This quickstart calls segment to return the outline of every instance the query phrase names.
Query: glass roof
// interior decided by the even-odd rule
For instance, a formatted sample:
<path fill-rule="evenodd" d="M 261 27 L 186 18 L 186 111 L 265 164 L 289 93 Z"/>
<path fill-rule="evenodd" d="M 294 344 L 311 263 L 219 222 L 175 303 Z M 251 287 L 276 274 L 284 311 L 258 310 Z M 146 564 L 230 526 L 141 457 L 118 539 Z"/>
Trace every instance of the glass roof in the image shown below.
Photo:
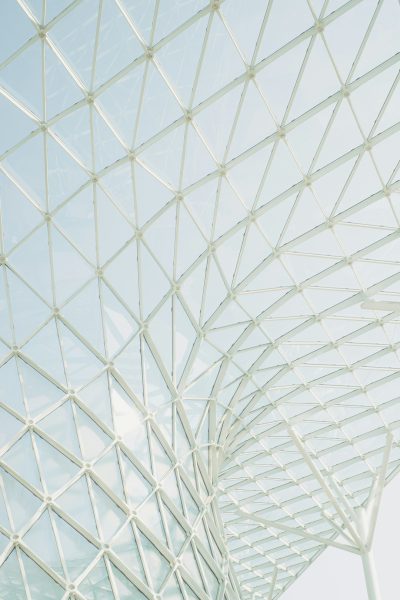
<path fill-rule="evenodd" d="M 328 545 L 362 555 L 370 600 L 376 598 L 369 573 L 369 550 L 383 486 L 399 471 L 400 220 L 400 8 L 397 0 L 57 0 L 3 0 L 0 4 L 0 205 L 0 596 L 14 600 L 240 600 L 276 600 Z"/>

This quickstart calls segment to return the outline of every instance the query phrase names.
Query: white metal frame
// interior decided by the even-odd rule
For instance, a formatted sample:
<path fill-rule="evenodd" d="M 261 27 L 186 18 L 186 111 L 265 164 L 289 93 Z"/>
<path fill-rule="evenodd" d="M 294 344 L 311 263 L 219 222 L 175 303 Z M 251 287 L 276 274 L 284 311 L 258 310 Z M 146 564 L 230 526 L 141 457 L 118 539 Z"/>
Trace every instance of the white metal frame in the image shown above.
<path fill-rule="evenodd" d="M 43 116 L 37 115 L 5 84 L 0 86 L 0 94 L 34 123 L 34 131 L 5 150 L 0 157 L 0 172 L 39 214 L 41 221 L 8 250 L 4 242 L 4 228 L 1 223 L 0 249 L 5 305 L 10 315 L 10 338 L 0 337 L 5 350 L 0 361 L 0 371 L 15 362 L 27 418 L 1 397 L 0 407 L 21 426 L 0 450 L 0 467 L 41 503 L 20 529 L 16 529 L 5 483 L 0 481 L 10 527 L 0 526 L 0 533 L 9 539 L 0 556 L 0 566 L 15 555 L 26 596 L 31 600 L 30 583 L 23 563 L 26 555 L 64 590 L 62 600 L 86 600 L 80 588 L 103 559 L 112 595 L 121 600 L 115 568 L 145 597 L 161 599 L 173 590 L 187 600 L 276 599 L 328 545 L 361 555 L 370 600 L 379 600 L 371 547 L 383 487 L 399 468 L 399 415 L 393 416 L 398 397 L 377 403 L 374 394 L 399 378 L 398 364 L 383 368 L 379 360 L 397 358 L 400 341 L 389 336 L 398 322 L 398 312 L 362 312 L 362 305 L 400 282 L 397 258 L 374 258 L 399 238 L 400 222 L 391 197 L 399 191 L 399 162 L 387 178 L 374 153 L 400 132 L 399 121 L 380 131 L 379 125 L 399 82 L 398 73 L 369 131 L 364 131 L 352 102 L 352 94 L 399 63 L 400 51 L 356 78 L 354 74 L 386 0 L 378 0 L 347 78 L 343 81 L 324 32 L 363 2 L 350 0 L 332 12 L 326 0 L 319 15 L 312 0 L 306 0 L 314 24 L 268 56 L 259 56 L 262 40 L 277 1 L 268 0 L 250 63 L 245 58 L 228 14 L 229 0 L 208 3 L 163 38 L 154 42 L 162 2 L 155 0 L 151 29 L 146 40 L 123 0 L 115 0 L 115 6 L 143 50 L 137 58 L 96 89 L 95 78 L 104 0 L 99 0 L 90 86 L 59 47 L 55 27 L 84 3 L 74 0 L 49 22 L 44 1 L 41 20 L 25 0 L 16 0 L 36 33 L 0 65 L 0 74 L 39 40 L 43 58 Z M 54 208 L 49 202 L 49 174 L 46 170 L 44 207 L 39 205 L 11 161 L 33 139 L 43 139 L 46 157 L 49 140 L 58 145 L 87 177 L 81 186 Z M 85 400 L 85 390 L 104 374 L 114 418 L 113 392 L 121 385 L 149 442 L 149 465 L 144 464 L 115 425 L 111 427 Z M 243 73 L 199 103 L 195 97 L 214 21 L 219 23 L 241 59 Z M 188 105 L 184 105 L 160 56 L 163 49 L 202 19 L 208 20 Z M 125 166 L 135 195 L 135 169 L 142 168 L 166 189 L 170 199 L 144 224 L 138 222 L 138 205 L 146 199 L 135 197 L 134 211 L 128 215 L 107 186 L 107 178 Z M 300 115 L 290 119 L 291 110 L 316 40 L 321 40 L 338 78 L 337 91 Z M 139 145 L 137 137 L 150 67 L 155 69 L 182 110 L 182 116 Z M 304 42 L 308 46 L 282 120 L 276 120 L 258 80 L 268 67 Z M 129 147 L 101 103 L 103 94 L 144 64 L 138 112 Z M 319 224 L 286 241 L 285 232 L 293 217 L 293 208 L 276 244 L 271 243 L 261 221 L 293 195 L 297 207 L 309 190 L 324 216 Z M 230 150 L 249 86 L 254 84 L 277 130 L 231 159 Z M 347 252 L 336 227 L 349 226 L 360 211 L 383 200 L 393 213 L 393 226 L 381 226 L 382 236 Z M 63 211 L 85 189 L 93 195 L 96 256 L 94 261 L 59 223 Z M 49 47 L 82 92 L 82 100 L 47 119 L 45 61 Z M 236 88 L 242 92 L 221 162 L 201 126 L 201 116 Z M 60 303 L 54 256 L 54 234 L 60 235 L 91 271 L 91 276 Z M 51 299 L 21 270 L 18 255 L 25 252 L 34 235 L 45 229 L 50 250 Z M 74 323 L 67 309 L 94 282 L 98 289 L 103 350 L 99 349 Z M 135 508 L 98 470 L 112 452 L 125 486 L 123 463 L 128 458 L 152 491 Z M 316 165 L 342 105 L 348 106 L 362 142 L 321 167 Z M 48 310 L 47 317 L 22 339 L 15 328 L 11 277 L 16 277 Z M 59 517 L 96 549 L 95 557 L 75 580 L 70 581 L 56 522 Z M 132 233 L 108 260 L 101 261 L 98 207 L 101 193 Z M 150 163 L 159 143 L 181 127 L 184 131 L 178 186 L 170 184 Z M 292 145 L 292 133 L 331 106 L 333 111 L 306 172 Z M 65 576 L 58 574 L 24 539 L 45 512 L 49 516 Z M 89 106 L 91 159 L 86 164 L 58 129 L 63 119 Z M 76 474 L 53 494 L 49 493 L 37 441 L 42 440 L 76 467 Z M 60 498 L 77 482 L 85 480 L 99 533 L 98 537 L 60 506 Z M 262 205 L 263 188 L 283 144 L 300 174 L 295 183 Z M 289 263 L 292 256 L 308 261 L 330 258 L 320 251 L 303 252 L 301 246 L 326 231 L 334 237 L 340 252 L 328 266 L 301 277 Z M 59 390 L 60 399 L 32 419 L 24 381 L 25 364 Z M 54 324 L 66 381 L 58 380 L 30 350 L 30 344 L 50 324 Z M 127 247 L 136 249 L 138 312 L 108 273 Z M 173 267 L 168 273 L 149 239 L 155 223 L 172 209 L 176 212 Z M 98 364 L 96 373 L 77 388 L 70 386 L 65 330 Z M 340 204 L 364 156 L 369 156 L 381 186 L 344 210 Z M 105 295 L 112 294 L 135 328 L 114 353 L 109 349 Z M 271 152 L 250 207 L 236 183 L 235 170 L 271 147 Z M 44 427 L 47 417 L 70 405 L 82 456 L 71 451 Z M 196 133 L 214 165 L 213 171 L 183 186 L 190 132 Z M 203 252 L 179 275 L 179 228 L 185 214 L 203 241 Z M 8 453 L 27 435 L 38 466 L 41 490 L 10 465 Z M 222 187 L 227 184 L 247 215 L 218 237 L 215 232 Z M 142 254 L 149 253 L 171 289 L 162 295 L 154 288 L 155 307 L 148 314 L 145 304 Z M 314 187 L 345 164 L 353 165 L 331 213 L 325 211 Z M 217 184 L 210 234 L 205 234 L 189 201 L 191 195 L 213 181 Z M 94 118 L 100 119 L 124 150 L 120 159 L 96 169 L 99 154 L 95 136 Z M 111 540 L 105 542 L 101 533 L 102 516 L 95 500 L 96 485 L 125 519 Z M 176 357 L 178 309 L 183 311 L 195 334 L 184 368 L 179 374 Z M 92 461 L 84 458 L 79 410 L 108 441 Z M 165 362 L 154 322 L 168 304 L 172 313 L 171 369 Z M 136 544 L 144 574 L 142 579 L 118 554 L 116 539 L 128 528 Z M 155 410 L 151 403 L 151 380 L 146 379 L 146 352 L 151 354 L 165 389 L 165 399 Z M 138 339 L 143 391 L 133 388 L 122 359 Z M 158 590 L 152 584 L 153 567 L 142 543 L 144 535 L 170 568 Z M 265 246 L 264 256 L 242 277 L 241 270 L 254 226 Z M 291 285 L 252 289 L 262 274 L 276 264 L 285 272 Z M 224 267 L 222 253 L 238 234 L 242 236 L 231 278 Z M 249 309 L 243 298 L 267 291 L 282 293 L 261 310 Z M 184 533 L 185 541 L 176 555 L 167 521 L 168 510 Z M 192 306 L 187 292 L 204 265 L 199 313 Z M 214 268 L 224 290 L 211 312 L 207 308 Z M 156 534 L 145 511 L 152 501 L 159 512 L 159 525 L 165 532 L 165 540 Z M 387 269 L 370 284 L 353 266 Z M 157 449 L 160 445 L 171 466 L 160 478 L 157 471 Z M 318 310 L 305 291 L 325 291 L 325 306 Z M 290 303 L 301 297 L 308 314 L 291 316 Z M 190 417 L 191 402 L 203 403 L 202 415 L 195 424 Z M 179 507 L 166 489 L 172 476 L 181 499 Z M 326 300 L 330 289 L 349 292 L 344 300 Z M 331 330 L 334 320 L 353 325 L 345 334 Z M 319 326 L 324 336 L 310 351 L 313 327 Z M 276 318 L 289 324 L 278 336 L 271 333 Z M 221 331 L 237 326 L 235 337 L 224 342 Z M 357 284 L 347 286 L 344 273 L 351 268 Z M 281 360 L 269 377 L 269 359 L 275 355 Z M 165 407 L 171 407 L 170 434 L 165 427 Z M 344 284 L 326 285 L 327 277 L 343 277 Z M 197 517 L 191 520 L 188 493 L 197 509 Z M 376 230 L 372 221 L 358 227 L 368 233 Z M 243 322 L 229 315 L 231 309 L 240 310 Z M 315 365 L 323 374 L 306 376 Z M 365 402 L 357 412 L 354 407 L 361 395 Z M 349 412 L 339 419 L 336 413 L 341 406 Z M 304 409 L 291 416 L 297 401 Z M 337 362 L 326 360 L 335 351 Z M 253 352 L 249 365 L 243 357 Z M 208 387 L 208 395 L 195 391 Z"/>

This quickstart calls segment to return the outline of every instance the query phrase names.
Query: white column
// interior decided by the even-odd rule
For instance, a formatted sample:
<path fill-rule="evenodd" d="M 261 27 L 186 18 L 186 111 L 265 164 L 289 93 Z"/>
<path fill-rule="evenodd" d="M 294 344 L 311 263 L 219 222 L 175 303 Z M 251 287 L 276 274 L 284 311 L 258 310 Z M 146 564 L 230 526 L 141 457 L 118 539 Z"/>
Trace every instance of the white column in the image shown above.
<path fill-rule="evenodd" d="M 361 554 L 365 578 L 365 581 L 368 593 L 368 600 L 381 600 L 381 596 L 379 588 L 378 579 L 376 571 L 375 566 L 372 550 L 366 550 L 366 551 Z"/>

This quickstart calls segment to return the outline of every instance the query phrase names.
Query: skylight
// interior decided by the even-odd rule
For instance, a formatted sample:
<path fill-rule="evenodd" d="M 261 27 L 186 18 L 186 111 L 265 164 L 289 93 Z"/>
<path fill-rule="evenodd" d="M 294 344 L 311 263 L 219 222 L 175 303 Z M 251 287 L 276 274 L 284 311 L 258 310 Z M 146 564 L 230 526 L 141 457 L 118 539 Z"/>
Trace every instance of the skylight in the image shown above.
<path fill-rule="evenodd" d="M 20 600 L 262 600 L 276 600 L 328 546 L 361 556 L 369 600 L 379 599 L 371 546 L 383 488 L 399 470 L 400 226 L 399 196 L 400 98 L 400 8 L 397 0 L 57 0 L 5 0 L 0 3 L 1 40 L 0 45 L 0 597 Z"/>

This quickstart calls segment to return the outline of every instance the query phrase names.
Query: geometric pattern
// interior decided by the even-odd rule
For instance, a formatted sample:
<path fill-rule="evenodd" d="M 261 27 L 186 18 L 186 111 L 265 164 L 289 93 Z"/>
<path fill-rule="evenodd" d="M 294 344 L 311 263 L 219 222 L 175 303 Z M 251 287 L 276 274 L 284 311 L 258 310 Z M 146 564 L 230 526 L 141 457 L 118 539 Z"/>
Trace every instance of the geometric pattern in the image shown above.
<path fill-rule="evenodd" d="M 369 598 L 376 598 L 369 551 L 382 488 L 400 469 L 399 351 L 400 347 L 400 70 L 400 7 L 397 0 L 224 0 L 8 0 L 0 3 L 3 36 L 0 45 L 0 597 L 22 600 L 204 600 L 275 599 L 330 545 L 362 555 Z"/>

